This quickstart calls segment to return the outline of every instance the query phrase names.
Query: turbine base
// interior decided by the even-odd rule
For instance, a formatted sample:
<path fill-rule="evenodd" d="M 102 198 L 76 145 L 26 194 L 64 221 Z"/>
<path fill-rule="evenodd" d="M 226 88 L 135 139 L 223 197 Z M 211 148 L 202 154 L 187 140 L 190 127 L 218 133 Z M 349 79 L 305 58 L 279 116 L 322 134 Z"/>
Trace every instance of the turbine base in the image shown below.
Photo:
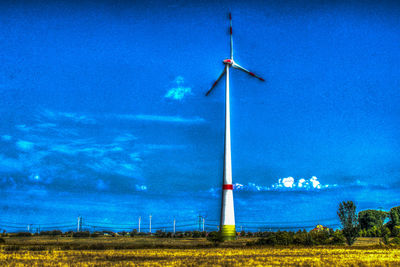
<path fill-rule="evenodd" d="M 235 225 L 222 225 L 220 233 L 221 233 L 221 238 L 222 236 L 223 241 L 234 240 L 236 239 L 236 232 Z"/>

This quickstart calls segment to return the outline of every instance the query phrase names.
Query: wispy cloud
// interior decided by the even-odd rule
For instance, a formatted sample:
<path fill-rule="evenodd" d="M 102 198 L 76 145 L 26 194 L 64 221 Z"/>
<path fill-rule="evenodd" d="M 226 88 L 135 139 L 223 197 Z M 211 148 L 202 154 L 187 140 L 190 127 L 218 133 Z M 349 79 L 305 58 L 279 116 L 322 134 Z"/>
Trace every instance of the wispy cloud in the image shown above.
<path fill-rule="evenodd" d="M 41 114 L 41 116 L 54 121 L 71 121 L 76 123 L 89 124 L 95 124 L 96 120 L 95 119 L 83 114 L 79 114 L 71 112 L 64 112 L 48 110 L 46 108 Z M 47 127 L 52 127 L 54 123 L 44 123 L 46 124 L 42 124 L 42 126 Z"/>
<path fill-rule="evenodd" d="M 22 124 L 14 126 L 19 130 L 21 131 L 28 132 L 31 130 L 31 127 L 28 127 L 28 126 L 24 124 Z"/>
<path fill-rule="evenodd" d="M 17 159 L 13 158 L 10 158 L 0 154 L 0 173 L 18 172 L 23 170 L 23 166 L 22 162 Z"/>
<path fill-rule="evenodd" d="M 205 122 L 206 121 L 202 118 L 198 117 L 189 118 L 185 118 L 178 116 L 174 116 L 154 115 L 150 115 L 140 114 L 136 115 L 130 114 L 116 114 L 115 117 L 119 119 L 128 120 L 136 120 L 149 121 L 160 122 L 173 123 L 194 124 L 200 124 Z"/>
<path fill-rule="evenodd" d="M 120 159 L 114 159 L 107 157 L 103 157 L 95 162 L 94 162 L 86 164 L 86 166 L 98 173 L 112 174 L 116 174 L 137 179 L 141 177 L 141 172 L 139 168 L 134 164 Z"/>
<path fill-rule="evenodd" d="M 147 191 L 147 186 L 145 185 L 135 185 L 136 191 Z"/>
<path fill-rule="evenodd" d="M 116 137 L 114 140 L 116 142 L 129 142 L 137 140 L 137 139 L 134 135 L 127 133 Z"/>
<path fill-rule="evenodd" d="M 28 123 L 20 123 L 15 126 L 17 130 L 14 136 L 4 134 L 0 136 L 1 145 L 7 148 L 5 153 L 0 155 L 0 176 L 3 184 L 14 190 L 30 190 L 34 187 L 41 186 L 40 191 L 55 188 L 70 191 L 78 190 L 79 185 L 82 180 L 88 181 L 83 186 L 85 190 L 102 191 L 138 190 L 135 186 L 135 181 L 143 182 L 141 153 L 145 148 L 141 147 L 141 152 L 136 144 L 137 137 L 131 132 L 118 128 L 104 128 L 102 124 L 94 123 L 100 120 L 108 120 L 105 116 L 45 110 L 33 115 L 35 119 Z M 93 130 L 100 134 L 93 137 Z M 9 190 L 0 186 L 0 191 Z M 5 179 L 8 175 L 12 175 L 12 179 Z"/>
<path fill-rule="evenodd" d="M 184 149 L 188 146 L 183 145 L 179 145 L 171 144 L 173 145 L 159 144 L 148 144 L 144 145 L 146 149 L 155 150 L 173 150 Z"/>
<path fill-rule="evenodd" d="M 32 142 L 22 140 L 18 140 L 16 143 L 16 145 L 19 150 L 26 151 L 32 150 L 34 147 L 34 143 Z"/>
<path fill-rule="evenodd" d="M 166 93 L 164 97 L 176 100 L 181 100 L 187 95 L 191 94 L 191 88 L 189 87 L 184 87 L 184 79 L 182 76 L 178 76 L 175 80 L 176 87 L 172 88 Z"/>
<path fill-rule="evenodd" d="M 2 135 L 1 138 L 3 141 L 11 141 L 12 140 L 12 136 L 8 135 Z"/>

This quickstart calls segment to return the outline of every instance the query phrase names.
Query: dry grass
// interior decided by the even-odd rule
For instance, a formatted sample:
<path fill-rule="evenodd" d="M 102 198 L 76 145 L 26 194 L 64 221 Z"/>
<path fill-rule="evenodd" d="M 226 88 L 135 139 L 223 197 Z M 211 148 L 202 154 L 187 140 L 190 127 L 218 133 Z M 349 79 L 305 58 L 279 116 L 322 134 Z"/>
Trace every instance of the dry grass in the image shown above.
<path fill-rule="evenodd" d="M 34 238 L 16 238 L 6 239 L 6 244 L 1 247 L 0 260 L 1 265 L 24 266 L 118 266 L 169 266 L 173 265 L 184 266 L 255 266 L 259 265 L 266 266 L 279 266 L 283 265 L 298 266 L 400 266 L 400 248 L 379 246 L 379 238 L 360 238 L 357 242 L 355 247 L 340 246 L 300 247 L 245 247 L 246 239 L 228 242 L 217 248 L 209 247 L 203 247 L 209 243 L 203 239 L 168 239 L 144 238 L 126 238 L 122 237 L 114 238 L 60 238 L 36 237 Z M 85 245 L 102 244 L 110 249 L 98 250 L 92 250 L 62 249 L 63 244 L 73 246 L 74 244 L 78 247 Z M 150 245 L 155 248 L 141 248 L 123 249 L 124 246 Z M 6 246 L 20 247 L 20 250 L 10 251 L 5 251 Z M 117 245 L 122 249 L 111 249 L 112 245 Z M 160 248 L 168 245 L 177 248 Z M 34 247 L 39 247 L 39 251 L 33 251 Z"/>
<path fill-rule="evenodd" d="M 145 249 L 123 250 L 85 251 L 44 251 L 40 252 L 34 251 L 1 252 L 0 257 L 0 262 L 6 265 L 21 266 L 31 266 L 35 265 L 46 266 L 68 265 L 73 266 L 81 265 L 98 266 L 134 266 L 138 265 L 143 266 L 149 265 L 154 266 L 169 266 L 173 265 L 196 266 L 232 266 L 268 265 L 271 266 L 292 265 L 303 266 L 395 266 L 400 265 L 400 249 L 394 249 L 379 248 L 363 249 L 340 248 L 320 248 L 218 248 L 196 249 Z"/>

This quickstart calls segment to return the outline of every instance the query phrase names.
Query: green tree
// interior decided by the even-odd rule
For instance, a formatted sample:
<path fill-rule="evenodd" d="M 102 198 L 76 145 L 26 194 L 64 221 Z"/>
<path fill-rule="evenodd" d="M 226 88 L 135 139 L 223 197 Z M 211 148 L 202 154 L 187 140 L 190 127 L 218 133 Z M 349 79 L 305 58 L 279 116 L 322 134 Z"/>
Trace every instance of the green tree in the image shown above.
<path fill-rule="evenodd" d="M 360 211 L 358 214 L 358 219 L 360 226 L 361 229 L 365 229 L 368 230 L 374 226 L 378 228 L 382 227 L 383 225 L 384 220 L 388 217 L 389 213 L 384 211 L 376 210 L 363 210 L 365 211 Z"/>
<path fill-rule="evenodd" d="M 221 232 L 214 232 L 216 231 L 208 233 L 207 238 L 207 240 L 213 243 L 215 245 L 213 246 L 217 246 L 224 241 L 223 240 L 223 239 L 220 233 Z"/>
<path fill-rule="evenodd" d="M 400 206 L 396 206 L 398 207 L 393 207 L 390 211 L 390 216 L 392 224 L 392 226 L 399 226 L 400 224 Z"/>
<path fill-rule="evenodd" d="M 394 226 L 392 230 L 392 236 L 396 237 L 400 237 L 400 226 Z"/>
<path fill-rule="evenodd" d="M 345 238 L 346 238 L 346 242 L 348 245 L 352 245 L 355 241 L 357 236 L 358 236 L 359 228 L 358 217 L 356 212 L 356 208 L 355 204 L 351 201 L 344 201 L 339 204 L 339 207 L 337 213 L 339 217 L 342 227 L 342 232 Z"/>
<path fill-rule="evenodd" d="M 391 233 L 388 227 L 386 227 L 382 226 L 380 230 L 381 230 L 381 235 L 383 243 L 387 245 L 389 242 L 389 238 Z"/>
<path fill-rule="evenodd" d="M 342 231 L 338 230 L 336 230 L 333 234 L 332 240 L 332 244 L 343 244 L 346 240 L 344 236 L 343 235 Z"/>

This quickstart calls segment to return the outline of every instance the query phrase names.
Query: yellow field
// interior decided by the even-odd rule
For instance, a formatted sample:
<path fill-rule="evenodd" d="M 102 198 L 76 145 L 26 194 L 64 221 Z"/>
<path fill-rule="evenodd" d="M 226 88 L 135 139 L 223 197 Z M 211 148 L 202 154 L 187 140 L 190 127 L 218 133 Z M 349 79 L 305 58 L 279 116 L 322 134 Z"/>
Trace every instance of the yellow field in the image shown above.
<path fill-rule="evenodd" d="M 342 246 L 296 247 L 249 247 L 241 240 L 223 243 L 220 247 L 200 247 L 208 242 L 203 239 L 180 239 L 182 240 L 146 238 L 140 239 L 128 238 L 76 239 L 66 238 L 11 238 L 6 240 L 6 244 L 1 246 L 0 257 L 0 265 L 5 266 L 9 265 L 14 266 L 170 266 L 174 265 L 183 266 L 279 266 L 285 265 L 296 266 L 400 266 L 400 247 L 388 247 L 379 245 L 379 239 L 361 238 L 357 241 L 355 247 Z M 122 244 L 128 246 L 139 245 L 172 245 L 183 244 L 183 247 L 175 248 L 139 248 L 125 249 Z M 89 244 L 118 244 L 119 248 L 113 249 L 101 247 L 97 250 L 87 249 Z M 7 251 L 6 247 L 19 247 L 19 249 Z M 86 249 L 79 249 L 83 244 Z M 65 247 L 61 248 L 67 244 L 70 248 Z M 34 251 L 36 247 L 39 251 Z"/>
<path fill-rule="evenodd" d="M 84 251 L 44 251 L 40 252 L 30 251 L 4 252 L 0 253 L 0 261 L 2 265 L 25 266 L 61 266 L 65 265 L 76 266 L 80 265 L 125 266 L 149 266 L 163 266 L 180 265 L 203 266 L 220 265 L 229 266 L 233 265 L 240 266 L 244 265 L 249 266 L 264 265 L 281 266 L 279 265 L 316 266 L 400 266 L 400 249 L 361 249 L 339 248 L 244 248 L 240 249 L 234 248 L 209 248 L 207 249 L 146 249 L 124 250 Z"/>

